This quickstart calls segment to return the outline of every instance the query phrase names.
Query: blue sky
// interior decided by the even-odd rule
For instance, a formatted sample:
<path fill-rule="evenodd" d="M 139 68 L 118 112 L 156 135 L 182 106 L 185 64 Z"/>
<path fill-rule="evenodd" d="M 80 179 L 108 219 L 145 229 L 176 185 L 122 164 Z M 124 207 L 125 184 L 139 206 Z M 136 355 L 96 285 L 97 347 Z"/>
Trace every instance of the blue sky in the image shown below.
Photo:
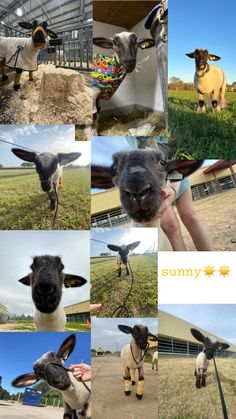
<path fill-rule="evenodd" d="M 190 305 L 186 304 L 180 305 L 170 304 L 166 305 L 160 304 L 158 308 L 160 311 L 164 311 L 186 321 L 187 321 L 219 337 L 235 344 L 236 344 L 236 305 L 228 304 L 216 305 L 218 304 L 194 304 Z"/>
<path fill-rule="evenodd" d="M 82 153 L 79 159 L 71 164 L 84 166 L 90 164 L 90 146 L 89 142 L 75 141 L 75 130 L 74 125 L 0 125 L 0 139 L 11 143 L 15 143 L 20 146 L 24 146 L 37 152 L 42 152 L 47 151 L 52 153 L 77 151 Z M 11 166 L 18 167 L 24 162 L 18 158 L 11 152 L 11 148 L 16 146 L 0 141 L 0 163 L 5 167 L 9 167 Z"/>
<path fill-rule="evenodd" d="M 36 333 L 7 333 L 0 333 L 0 374 L 2 377 L 2 387 L 13 393 L 20 391 L 24 392 L 24 389 L 17 389 L 11 386 L 11 381 L 18 376 L 33 371 L 32 366 L 35 361 L 45 353 L 51 350 L 57 352 L 62 343 L 71 333 L 57 333 L 59 332 L 49 333 L 44 332 Z M 84 362 L 90 365 L 90 333 L 77 332 L 76 335 L 76 345 L 69 360 L 64 364 L 68 367 L 71 364 Z"/>
<path fill-rule="evenodd" d="M 61 256 L 63 263 L 65 267 L 64 271 L 67 273 L 82 275 L 89 282 L 81 287 L 64 289 L 62 299 L 62 305 L 65 306 L 89 299 L 90 254 L 90 231 L 0 231 L 0 260 L 1 272 L 0 283 L 1 295 L 0 302 L 5 305 L 11 313 L 24 314 L 33 314 L 34 310 L 34 306 L 32 300 L 30 287 L 22 285 L 18 280 L 31 272 L 30 267 L 33 256 L 38 256 L 46 254 Z"/>
<path fill-rule="evenodd" d="M 92 333 L 91 340 L 92 338 L 91 347 L 92 349 L 96 349 L 100 347 L 105 350 L 115 351 L 117 350 L 121 350 L 123 346 L 131 341 L 131 335 L 122 332 L 117 328 L 118 324 L 124 325 L 128 325 L 132 327 L 136 324 L 141 324 L 146 325 L 151 333 L 157 334 L 157 328 L 158 320 L 155 318 L 97 318 L 92 318 Z"/>
<path fill-rule="evenodd" d="M 219 65 L 224 70 L 228 82 L 231 83 L 236 80 L 235 48 L 236 30 L 235 18 L 236 14 L 236 4 L 235 0 L 228 0 L 226 3 L 219 0 L 205 0 L 201 2 L 197 2 L 192 0 L 169 0 L 168 50 L 169 78 L 175 76 L 180 78 L 185 81 L 193 81 L 195 69 L 194 60 L 187 57 L 185 53 L 191 52 L 198 48 L 206 48 L 211 53 L 220 56 L 221 60 L 217 61 L 214 65 Z"/>
<path fill-rule="evenodd" d="M 111 229 L 108 228 L 104 229 L 95 229 L 91 230 L 91 256 L 99 256 L 101 252 L 111 252 L 112 255 L 116 255 L 116 252 L 112 252 L 108 249 L 106 244 L 97 242 L 92 239 L 103 241 L 110 244 L 121 245 L 127 245 L 136 241 L 141 241 L 140 245 L 133 251 L 132 250 L 131 254 L 137 253 L 142 254 L 150 248 L 156 251 L 157 247 L 157 233 L 155 228 L 119 228 Z"/>

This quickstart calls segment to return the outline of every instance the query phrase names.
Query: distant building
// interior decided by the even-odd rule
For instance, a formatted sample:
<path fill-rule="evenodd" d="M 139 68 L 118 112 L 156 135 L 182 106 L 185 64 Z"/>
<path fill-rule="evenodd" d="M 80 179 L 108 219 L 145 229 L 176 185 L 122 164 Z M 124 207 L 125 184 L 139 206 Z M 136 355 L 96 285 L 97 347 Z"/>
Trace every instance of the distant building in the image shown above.
<path fill-rule="evenodd" d="M 8 321 L 9 313 L 8 315 L 8 310 L 6 306 L 0 303 L 0 321 L 4 323 Z"/>
<path fill-rule="evenodd" d="M 86 323 L 86 321 L 90 319 L 90 300 L 87 300 L 82 302 L 64 307 L 65 312 L 67 320 L 67 321 L 71 322 L 82 323 Z"/>

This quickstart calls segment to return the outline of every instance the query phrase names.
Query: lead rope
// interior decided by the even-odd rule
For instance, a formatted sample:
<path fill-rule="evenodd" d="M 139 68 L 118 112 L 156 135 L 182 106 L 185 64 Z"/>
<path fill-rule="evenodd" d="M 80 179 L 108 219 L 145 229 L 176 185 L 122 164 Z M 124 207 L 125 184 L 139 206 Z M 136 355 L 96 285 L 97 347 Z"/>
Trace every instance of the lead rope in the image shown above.
<path fill-rule="evenodd" d="M 117 312 L 117 316 L 119 316 L 123 309 L 126 312 L 127 316 L 127 317 L 131 317 L 128 309 L 125 304 L 126 304 L 131 294 L 133 287 L 134 283 L 134 279 L 133 272 L 129 261 L 128 259 L 128 264 L 131 275 L 131 283 L 130 288 L 122 304 L 115 309 L 111 315 L 111 317 L 115 317 L 114 316 Z"/>
<path fill-rule="evenodd" d="M 223 414 L 224 419 L 228 419 L 228 415 L 226 405 L 222 388 L 220 381 L 220 380 L 216 364 L 214 356 L 213 358 L 215 369 L 216 375 L 218 387 L 220 395 L 221 402 Z"/>
<path fill-rule="evenodd" d="M 59 202 L 58 201 L 58 196 L 56 188 L 56 184 L 54 183 L 53 182 L 53 186 L 56 197 L 56 206 L 54 215 L 52 223 L 52 229 L 54 229 L 55 225 L 55 223 L 57 215 Z"/>
<path fill-rule="evenodd" d="M 144 358 L 146 354 L 148 349 L 149 349 L 149 343 L 147 343 L 147 345 L 144 351 L 144 353 L 140 360 L 137 362 L 134 356 L 132 348 L 132 344 L 130 342 L 130 347 L 132 356 L 134 361 L 135 361 L 136 365 L 138 365 Z M 142 354 L 142 349 L 141 352 Z"/>

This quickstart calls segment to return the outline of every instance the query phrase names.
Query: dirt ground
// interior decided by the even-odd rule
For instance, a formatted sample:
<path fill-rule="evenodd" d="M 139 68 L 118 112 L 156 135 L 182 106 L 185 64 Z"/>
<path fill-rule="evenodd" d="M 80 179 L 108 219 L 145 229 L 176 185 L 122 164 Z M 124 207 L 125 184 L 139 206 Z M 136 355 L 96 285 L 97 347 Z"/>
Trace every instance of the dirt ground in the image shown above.
<path fill-rule="evenodd" d="M 123 391 L 123 384 L 121 359 L 112 355 L 99 358 L 92 358 L 92 419 L 141 419 L 145 418 L 152 419 L 157 419 L 157 371 L 151 369 L 151 364 L 147 363 L 144 364 L 145 373 L 144 374 L 145 380 L 143 396 L 143 400 L 138 400 L 135 395 L 136 390 L 136 386 L 132 387 L 131 395 L 127 397 Z"/>
<path fill-rule="evenodd" d="M 61 407 L 60 409 L 51 407 L 38 407 L 23 405 L 16 402 L 11 402 L 0 400 L 0 418 L 9 419 L 9 418 L 16 419 L 39 419 L 43 418 L 58 419 L 62 419 L 63 415 L 63 410 Z"/>
<path fill-rule="evenodd" d="M 195 358 L 185 359 L 187 358 L 167 358 L 159 357 L 158 386 L 158 414 L 159 419 L 222 419 L 223 417 L 219 393 L 215 375 L 214 366 L 212 360 L 207 371 L 206 388 L 196 389 L 195 384 L 194 370 L 195 362 Z M 225 398 L 229 419 L 236 419 L 236 359 L 222 359 L 216 358 L 216 362 Z"/>
<path fill-rule="evenodd" d="M 193 202 L 194 207 L 199 218 L 202 224 L 209 235 L 214 247 L 214 250 L 225 251 L 236 251 L 236 189 L 232 189 L 222 193 L 198 200 Z M 181 230 L 188 250 L 195 250 L 194 245 L 185 227 L 181 221 Z"/>

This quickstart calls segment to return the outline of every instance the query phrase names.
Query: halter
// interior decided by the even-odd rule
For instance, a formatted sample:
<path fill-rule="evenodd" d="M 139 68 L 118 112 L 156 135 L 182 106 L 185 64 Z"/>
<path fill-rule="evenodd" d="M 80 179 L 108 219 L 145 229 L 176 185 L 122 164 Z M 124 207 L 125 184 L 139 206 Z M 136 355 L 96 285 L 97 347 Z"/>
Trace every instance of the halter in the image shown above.
<path fill-rule="evenodd" d="M 198 75 L 197 72 L 196 70 L 196 74 L 198 78 L 202 78 L 209 72 L 210 68 L 209 64 L 207 63 L 206 69 L 202 70 L 203 72 L 203 74 L 202 75 Z"/>
<path fill-rule="evenodd" d="M 132 354 L 133 359 L 137 365 L 143 360 L 146 354 L 148 349 L 149 349 L 149 343 L 147 343 L 147 345 L 142 356 L 140 357 L 142 358 L 138 361 L 135 359 L 132 348 L 132 344 L 130 343 L 131 354 Z M 141 351 L 141 355 L 142 354 L 142 350 L 140 347 Z M 143 335 L 139 335 L 138 338 L 141 336 Z"/>
<path fill-rule="evenodd" d="M 47 373 L 46 371 L 49 365 L 56 365 L 60 367 L 61 368 L 62 368 L 67 372 L 71 372 L 68 368 L 64 367 L 60 362 L 53 361 L 55 362 L 47 362 L 44 368 L 44 372 L 46 377 L 47 377 Z M 79 381 L 82 383 L 89 393 L 91 393 L 91 390 L 81 378 L 79 378 Z M 37 378 L 41 379 L 40 377 Z"/>

